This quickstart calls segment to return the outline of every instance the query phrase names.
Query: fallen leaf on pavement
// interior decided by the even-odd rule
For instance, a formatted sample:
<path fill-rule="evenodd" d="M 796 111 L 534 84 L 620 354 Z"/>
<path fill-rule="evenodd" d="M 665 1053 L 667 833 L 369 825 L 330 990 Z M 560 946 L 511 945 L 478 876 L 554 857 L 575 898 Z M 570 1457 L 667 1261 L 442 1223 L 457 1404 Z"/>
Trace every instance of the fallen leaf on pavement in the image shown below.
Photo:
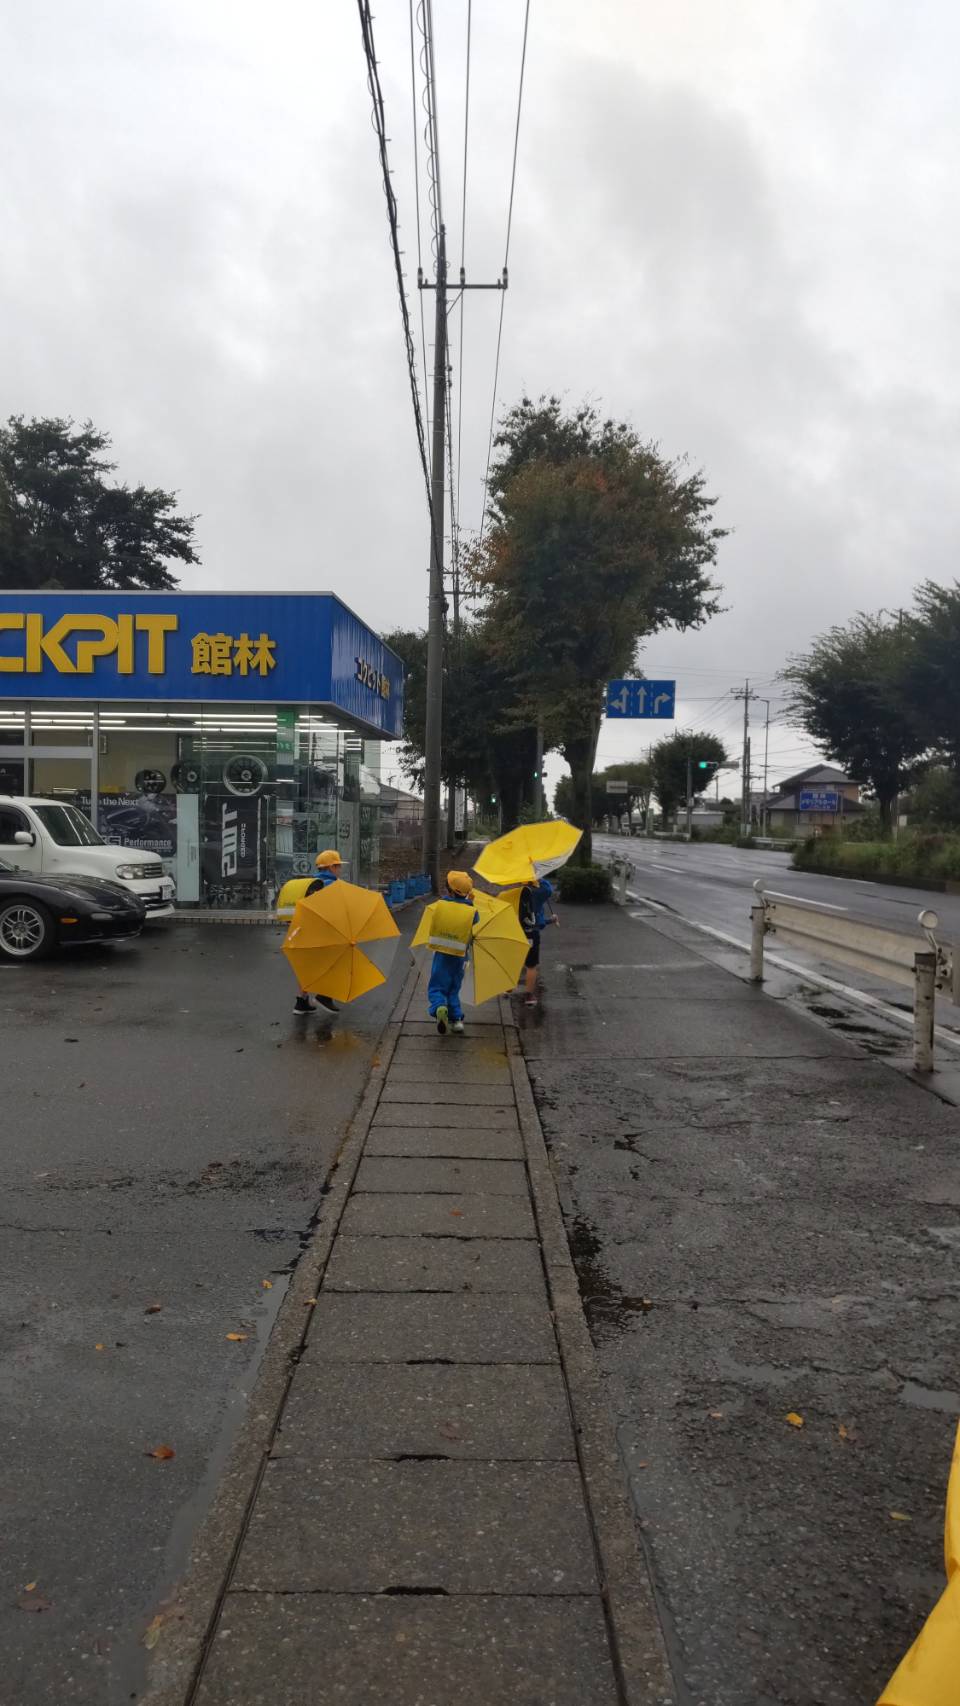
<path fill-rule="evenodd" d="M 98 1352 L 102 1351 L 106 1348 L 103 1343 L 96 1343 L 94 1349 Z"/>
<path fill-rule="evenodd" d="M 913 1519 L 907 1514 L 896 1510 L 891 1510 L 889 1514 L 892 1520 L 899 1522 L 909 1522 Z"/>
<path fill-rule="evenodd" d="M 447 1439 L 452 1441 L 459 1440 L 461 1436 L 458 1429 L 452 1421 L 446 1421 L 439 1424 L 437 1430 L 440 1435 Z"/>
<path fill-rule="evenodd" d="M 24 1592 L 32 1592 L 38 1587 L 38 1582 L 35 1580 L 25 1584 Z"/>
<path fill-rule="evenodd" d="M 311 1297 L 305 1300 L 304 1307 L 314 1307 L 317 1303 L 317 1297 Z"/>
<path fill-rule="evenodd" d="M 226 1339 L 231 1342 L 238 1342 L 245 1341 L 249 1336 L 245 1333 L 230 1332 L 225 1335 Z"/>
<path fill-rule="evenodd" d="M 786 1414 L 785 1420 L 792 1426 L 798 1429 L 804 1427 L 804 1419 L 798 1412 L 792 1411 Z"/>
<path fill-rule="evenodd" d="M 708 1413 L 712 1419 L 723 1419 L 724 1414 L 722 1410 L 715 1410 Z"/>
<path fill-rule="evenodd" d="M 154 1617 L 146 1629 L 143 1636 L 143 1645 L 151 1650 L 158 1642 L 164 1619 L 159 1615 Z"/>
<path fill-rule="evenodd" d="M 848 1440 L 850 1437 L 849 1432 L 845 1425 L 841 1423 L 838 1428 L 838 1435 L 841 1440 Z"/>
<path fill-rule="evenodd" d="M 457 1217 L 462 1217 L 463 1211 L 458 1209 L 454 1209 L 450 1211 L 450 1215 Z"/>
<path fill-rule="evenodd" d="M 175 1449 L 166 1444 L 161 1444 L 146 1452 L 145 1455 L 160 1461 L 167 1461 L 175 1457 Z"/>
<path fill-rule="evenodd" d="M 163 1306 L 161 1302 L 150 1302 L 145 1308 L 144 1313 L 147 1315 L 158 1313 L 162 1311 Z"/>
<path fill-rule="evenodd" d="M 25 1591 L 16 1601 L 17 1607 L 23 1611 L 33 1613 L 41 1613 L 52 1609 L 52 1602 L 43 1595 L 32 1591 Z"/>
<path fill-rule="evenodd" d="M 272 1289 L 273 1285 L 273 1282 L 267 1279 L 262 1279 L 261 1284 L 263 1289 Z"/>

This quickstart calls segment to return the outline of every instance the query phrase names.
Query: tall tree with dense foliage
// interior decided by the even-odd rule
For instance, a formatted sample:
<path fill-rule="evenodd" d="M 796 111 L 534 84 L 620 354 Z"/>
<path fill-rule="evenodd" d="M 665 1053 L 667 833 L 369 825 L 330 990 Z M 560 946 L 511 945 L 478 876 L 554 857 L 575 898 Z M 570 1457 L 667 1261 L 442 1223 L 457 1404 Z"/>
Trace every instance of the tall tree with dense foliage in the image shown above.
<path fill-rule="evenodd" d="M 783 678 L 792 685 L 791 718 L 831 760 L 842 765 L 851 778 L 867 786 L 877 798 L 883 834 L 891 833 L 895 800 L 918 772 L 918 766 L 928 742 L 914 712 L 906 685 L 911 662 L 912 633 L 902 624 L 891 625 L 878 616 L 860 614 L 845 626 L 835 626 L 815 640 L 808 653 L 792 658 Z"/>
<path fill-rule="evenodd" d="M 117 466 L 107 458 L 111 440 L 88 422 L 79 427 L 68 419 L 11 417 L 0 429 L 0 587 L 29 589 L 57 586 L 66 589 L 166 590 L 178 584 L 169 566 L 171 560 L 193 565 L 199 561 L 194 545 L 195 517 L 178 514 L 175 494 L 160 489 L 111 483 L 108 478 Z"/>
<path fill-rule="evenodd" d="M 911 719 L 923 741 L 946 760 L 960 782 L 960 581 L 946 587 L 928 579 L 916 589 L 914 612 L 898 630 L 905 638 L 902 668 L 906 699 L 911 707 Z"/>
<path fill-rule="evenodd" d="M 512 826 L 533 797 L 536 760 L 535 732 L 519 711 L 516 689 L 491 645 L 488 626 L 483 620 L 463 625 L 458 644 L 448 643 L 445 657 L 443 690 L 443 781 L 448 784 L 462 784 L 483 804 L 495 798 L 502 809 L 505 826 Z M 427 635 L 424 631 L 397 630 L 384 638 L 405 664 L 404 735 L 401 762 L 409 777 L 422 787 L 425 750 L 426 678 Z"/>
<path fill-rule="evenodd" d="M 669 816 L 686 803 L 689 760 L 693 798 L 706 792 L 720 768 L 726 763 L 727 755 L 722 741 L 707 731 L 681 731 L 656 743 L 651 754 L 653 788 L 664 816 Z"/>
<path fill-rule="evenodd" d="M 590 405 L 567 413 L 558 398 L 523 401 L 507 413 L 497 437 L 499 455 L 491 470 L 487 528 L 472 560 L 473 581 L 483 597 L 495 649 L 529 707 L 529 721 L 543 720 L 571 770 L 574 821 L 584 832 L 578 856 L 590 859 L 591 782 L 602 718 L 605 682 L 635 670 L 639 643 L 666 627 L 697 628 L 719 609 L 710 571 L 725 530 L 716 526 L 702 475 L 668 460 L 624 423 L 603 420 Z"/>

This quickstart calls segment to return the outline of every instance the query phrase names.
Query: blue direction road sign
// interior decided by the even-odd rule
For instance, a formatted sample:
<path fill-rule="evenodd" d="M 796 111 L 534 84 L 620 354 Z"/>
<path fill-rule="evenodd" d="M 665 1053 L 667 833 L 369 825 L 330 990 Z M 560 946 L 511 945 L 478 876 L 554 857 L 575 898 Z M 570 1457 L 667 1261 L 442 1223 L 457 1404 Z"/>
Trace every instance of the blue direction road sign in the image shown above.
<path fill-rule="evenodd" d="M 835 790 L 811 790 L 801 790 L 799 798 L 799 810 L 836 814 L 839 809 L 839 793 Z"/>
<path fill-rule="evenodd" d="M 610 681 L 607 685 L 606 712 L 607 718 L 672 720 L 675 715 L 675 700 L 676 684 L 674 680 L 643 680 L 626 679 Z"/>

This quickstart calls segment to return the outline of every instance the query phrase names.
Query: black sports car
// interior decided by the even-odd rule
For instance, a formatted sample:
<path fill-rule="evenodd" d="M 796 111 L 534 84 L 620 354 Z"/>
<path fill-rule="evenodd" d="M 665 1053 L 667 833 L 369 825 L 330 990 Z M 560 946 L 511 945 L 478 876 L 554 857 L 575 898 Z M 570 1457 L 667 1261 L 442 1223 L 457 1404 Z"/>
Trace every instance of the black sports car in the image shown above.
<path fill-rule="evenodd" d="M 20 870 L 0 860 L 0 960 L 26 961 L 44 956 L 59 945 L 136 937 L 143 925 L 147 913 L 141 900 L 128 889 L 108 881 L 79 875 L 44 875 Z"/>

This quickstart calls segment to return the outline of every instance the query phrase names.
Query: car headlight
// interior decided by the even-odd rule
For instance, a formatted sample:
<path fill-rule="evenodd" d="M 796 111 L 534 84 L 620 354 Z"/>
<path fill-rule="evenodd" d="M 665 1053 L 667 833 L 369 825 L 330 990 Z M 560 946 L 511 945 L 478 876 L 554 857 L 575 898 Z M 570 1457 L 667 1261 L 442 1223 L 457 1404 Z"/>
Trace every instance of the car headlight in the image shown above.
<path fill-rule="evenodd" d="M 93 911 L 90 916 L 92 921 L 96 922 L 107 923 L 112 922 L 114 914 L 107 912 Z"/>
<path fill-rule="evenodd" d="M 140 866 L 129 864 L 123 864 L 116 867 L 116 876 L 121 879 L 130 880 L 134 880 L 142 876 L 142 870 Z"/>

